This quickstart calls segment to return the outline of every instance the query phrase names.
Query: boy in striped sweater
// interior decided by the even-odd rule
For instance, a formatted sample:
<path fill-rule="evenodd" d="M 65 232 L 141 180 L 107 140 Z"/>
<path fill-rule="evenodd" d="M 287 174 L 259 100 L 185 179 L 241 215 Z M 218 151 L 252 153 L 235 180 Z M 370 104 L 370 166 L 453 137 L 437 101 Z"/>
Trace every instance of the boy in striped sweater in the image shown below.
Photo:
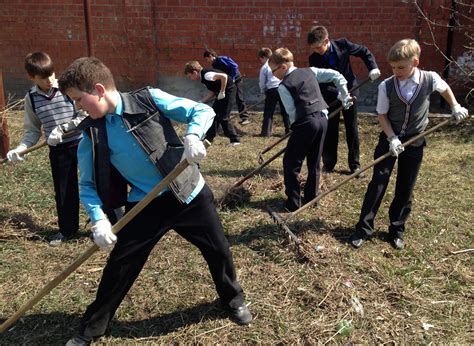
<path fill-rule="evenodd" d="M 53 60 L 45 52 L 35 52 L 27 55 L 25 59 L 25 68 L 30 79 L 34 84 L 25 97 L 24 133 L 19 145 L 7 153 L 7 157 L 10 162 L 21 162 L 23 158 L 20 153 L 26 149 L 36 144 L 40 138 L 43 131 L 47 139 L 55 127 L 64 123 L 68 122 L 76 116 L 74 106 L 70 99 L 59 91 L 55 76 Z M 58 245 L 64 240 L 72 236 L 79 230 L 79 202 L 77 172 L 77 147 L 82 135 L 78 134 L 64 138 L 62 143 L 56 146 L 49 146 L 49 156 L 53 180 L 58 218 L 59 233 L 54 236 L 50 243 L 52 245 Z"/>

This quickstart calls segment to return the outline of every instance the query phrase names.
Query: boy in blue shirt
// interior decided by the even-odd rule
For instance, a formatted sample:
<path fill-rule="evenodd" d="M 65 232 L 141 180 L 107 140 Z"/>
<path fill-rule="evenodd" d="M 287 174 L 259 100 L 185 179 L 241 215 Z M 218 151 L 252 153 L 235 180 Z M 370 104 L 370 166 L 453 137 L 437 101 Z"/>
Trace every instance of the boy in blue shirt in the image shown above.
<path fill-rule="evenodd" d="M 423 132 L 428 124 L 428 117 L 430 96 L 434 91 L 438 91 L 451 107 L 453 116 L 458 122 L 468 116 L 467 110 L 459 105 L 449 85 L 435 72 L 418 69 L 421 50 L 419 44 L 414 39 L 405 39 L 399 41 L 392 46 L 388 54 L 388 60 L 392 68 L 394 75 L 384 80 L 379 86 L 377 107 L 378 119 L 382 129 L 374 154 L 374 159 L 379 158 L 389 151 L 393 155 L 374 166 L 372 179 L 368 186 L 364 199 L 359 220 L 356 226 L 356 230 L 349 240 L 350 244 L 355 248 L 360 248 L 364 242 L 374 233 L 374 221 L 389 182 L 390 176 L 397 160 L 398 164 L 396 183 L 394 197 L 389 209 L 389 236 L 393 246 L 397 249 L 403 249 L 405 225 L 412 208 L 412 194 L 422 161 L 425 143 L 424 137 L 404 149 L 402 143 Z"/>
<path fill-rule="evenodd" d="M 246 125 L 250 123 L 249 116 L 248 112 L 246 111 L 247 107 L 244 99 L 243 80 L 237 64 L 234 60 L 227 56 L 220 56 L 212 49 L 206 49 L 203 55 L 204 59 L 215 69 L 225 72 L 232 80 L 235 85 L 236 90 L 235 97 L 236 102 L 239 114 L 240 114 L 240 125 Z"/>
<path fill-rule="evenodd" d="M 118 93 L 111 71 L 97 58 L 89 57 L 78 59 L 64 71 L 59 80 L 60 89 L 65 93 L 95 121 L 89 123 L 88 136 L 84 136 L 78 148 L 80 172 L 80 197 L 92 222 L 92 232 L 95 243 L 102 248 L 110 248 L 115 244 L 104 269 L 95 300 L 87 309 L 81 321 L 79 333 L 69 341 L 68 345 L 84 345 L 105 333 L 116 310 L 138 276 L 154 246 L 166 232 L 172 229 L 199 248 L 209 267 L 221 302 L 233 320 L 240 324 L 248 324 L 253 319 L 243 299 L 243 291 L 237 280 L 231 253 L 213 202 L 213 195 L 199 171 L 198 163 L 207 154 L 202 140 L 215 115 L 210 107 L 184 98 L 179 98 L 166 93 L 159 89 L 145 88 L 129 93 Z M 115 235 L 107 215 L 113 208 L 125 202 L 126 213 L 150 192 L 183 159 L 187 159 L 190 164 L 169 186 Z M 172 120 L 188 124 L 183 146 L 172 125 Z M 126 184 L 131 187 L 127 196 Z"/>
<path fill-rule="evenodd" d="M 281 80 L 278 90 L 285 108 L 288 113 L 292 131 L 288 141 L 283 159 L 285 191 L 288 198 L 284 206 L 290 211 L 294 211 L 301 207 L 300 184 L 298 177 L 305 157 L 307 161 L 308 174 L 304 189 L 303 204 L 307 203 L 316 197 L 319 187 L 321 153 L 327 126 L 327 105 L 322 96 L 318 83 L 334 83 L 338 88 L 344 108 L 349 108 L 353 103 L 347 89 L 347 82 L 339 72 L 329 69 L 307 68 L 297 69 L 293 63 L 293 55 L 287 48 L 278 48 L 270 57 L 268 63 L 274 76 Z"/>

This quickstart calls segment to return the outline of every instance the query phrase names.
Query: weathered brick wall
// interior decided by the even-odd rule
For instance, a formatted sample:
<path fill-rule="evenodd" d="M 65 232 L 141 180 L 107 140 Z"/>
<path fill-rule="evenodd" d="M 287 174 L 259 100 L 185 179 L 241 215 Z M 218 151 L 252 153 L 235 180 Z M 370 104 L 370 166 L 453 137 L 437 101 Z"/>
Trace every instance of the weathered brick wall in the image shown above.
<path fill-rule="evenodd" d="M 264 0 L 91 0 L 91 15 L 92 37 L 94 54 L 111 67 L 121 88 L 125 90 L 148 84 L 159 84 L 160 80 L 183 82 L 175 85 L 175 91 L 184 88 L 183 69 L 185 62 L 192 59 L 202 60 L 202 53 L 205 47 L 210 47 L 222 54 L 231 56 L 240 64 L 241 72 L 254 82 L 258 75 L 259 64 L 256 58 L 257 50 L 264 45 L 274 49 L 284 45 L 294 52 L 297 66 L 306 66 L 309 52 L 306 42 L 306 35 L 311 26 L 315 23 L 327 26 L 332 38 L 346 37 L 354 42 L 366 45 L 375 55 L 384 77 L 392 74 L 385 58 L 389 47 L 400 38 L 413 37 L 422 43 L 421 67 L 441 73 L 443 68 L 443 58 L 432 44 L 432 36 L 412 1 L 362 0 L 296 0 L 292 1 Z M 86 33 L 82 0 L 59 0 L 11 1 L 2 0 L 0 8 L 0 66 L 3 70 L 6 91 L 20 94 L 26 91 L 29 84 L 23 69 L 23 58 L 29 51 L 44 50 L 52 56 L 59 72 L 74 59 L 87 54 Z M 432 30 L 441 51 L 445 51 L 449 11 L 442 10 L 443 6 L 449 9 L 451 0 L 423 0 L 417 2 L 430 19 L 438 24 Z M 358 78 L 365 78 L 368 72 L 359 59 L 354 59 L 353 64 Z M 457 33 L 455 45 L 456 51 L 454 55 L 462 53 L 462 33 Z M 252 86 L 251 94 L 257 90 Z"/>

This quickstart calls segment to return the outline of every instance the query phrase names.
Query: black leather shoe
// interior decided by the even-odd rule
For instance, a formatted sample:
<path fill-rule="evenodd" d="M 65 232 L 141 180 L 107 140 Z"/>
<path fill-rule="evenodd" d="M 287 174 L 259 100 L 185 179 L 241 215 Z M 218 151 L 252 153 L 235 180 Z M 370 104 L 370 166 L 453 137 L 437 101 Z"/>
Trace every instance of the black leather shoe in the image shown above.
<path fill-rule="evenodd" d="M 322 170 L 323 173 L 329 174 L 334 172 L 334 168 L 328 168 L 324 166 Z"/>
<path fill-rule="evenodd" d="M 355 233 L 351 235 L 349 239 L 349 243 L 355 248 L 357 249 L 361 247 L 367 238 L 368 238 L 366 234 L 361 232 L 355 232 Z"/>
<path fill-rule="evenodd" d="M 236 323 L 240 325 L 246 325 L 250 324 L 252 320 L 252 316 L 246 304 L 242 304 L 242 305 L 236 308 L 232 308 L 228 307 L 229 318 Z"/>
<path fill-rule="evenodd" d="M 76 335 L 68 341 L 65 345 L 68 346 L 87 346 L 91 344 L 92 340 L 92 339 L 86 337 L 81 335 Z"/>
<path fill-rule="evenodd" d="M 393 240 L 393 247 L 394 245 L 395 249 L 400 250 L 404 248 L 404 241 L 403 239 L 398 237 L 394 237 Z"/>
<path fill-rule="evenodd" d="M 290 212 L 296 211 L 296 210 L 300 208 L 301 207 L 297 205 L 289 200 L 288 199 L 285 203 L 285 208 Z"/>

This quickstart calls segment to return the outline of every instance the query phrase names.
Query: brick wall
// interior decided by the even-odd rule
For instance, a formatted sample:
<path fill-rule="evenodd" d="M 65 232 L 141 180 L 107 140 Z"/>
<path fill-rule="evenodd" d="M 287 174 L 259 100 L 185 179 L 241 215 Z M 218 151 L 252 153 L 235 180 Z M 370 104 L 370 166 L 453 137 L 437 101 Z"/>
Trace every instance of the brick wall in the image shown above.
<path fill-rule="evenodd" d="M 309 52 L 306 42 L 306 35 L 310 27 L 315 23 L 327 26 L 332 38 L 344 37 L 369 47 L 376 57 L 384 76 L 389 76 L 391 72 L 385 58 L 388 49 L 398 39 L 409 37 L 417 38 L 422 45 L 421 68 L 443 72 L 443 57 L 432 44 L 432 32 L 441 51 L 445 50 L 447 31 L 445 27 L 449 19 L 449 11 L 441 10 L 443 6 L 449 8 L 451 1 L 443 0 L 423 0 L 417 2 L 430 19 L 438 24 L 430 31 L 412 1 L 362 0 L 297 0 L 291 1 L 265 0 L 91 0 L 91 23 L 94 54 L 112 68 L 121 89 L 129 89 L 148 84 L 159 84 L 160 80 L 180 80 L 185 62 L 192 59 L 202 60 L 202 53 L 205 47 L 211 47 L 221 54 L 231 56 L 239 63 L 242 73 L 255 82 L 258 75 L 259 64 L 256 58 L 257 50 L 264 45 L 273 49 L 284 46 L 293 51 L 298 66 L 306 66 Z M 29 51 L 44 50 L 52 56 L 59 72 L 74 59 L 87 54 L 86 35 L 82 0 L 45 0 L 25 1 L 4 1 L 0 9 L 0 67 L 3 71 L 6 92 L 24 94 L 29 84 L 23 69 L 23 58 Z M 463 33 L 457 33 L 455 44 L 455 57 L 463 54 Z M 364 78 L 368 71 L 357 58 L 353 62 L 357 77 Z"/>

